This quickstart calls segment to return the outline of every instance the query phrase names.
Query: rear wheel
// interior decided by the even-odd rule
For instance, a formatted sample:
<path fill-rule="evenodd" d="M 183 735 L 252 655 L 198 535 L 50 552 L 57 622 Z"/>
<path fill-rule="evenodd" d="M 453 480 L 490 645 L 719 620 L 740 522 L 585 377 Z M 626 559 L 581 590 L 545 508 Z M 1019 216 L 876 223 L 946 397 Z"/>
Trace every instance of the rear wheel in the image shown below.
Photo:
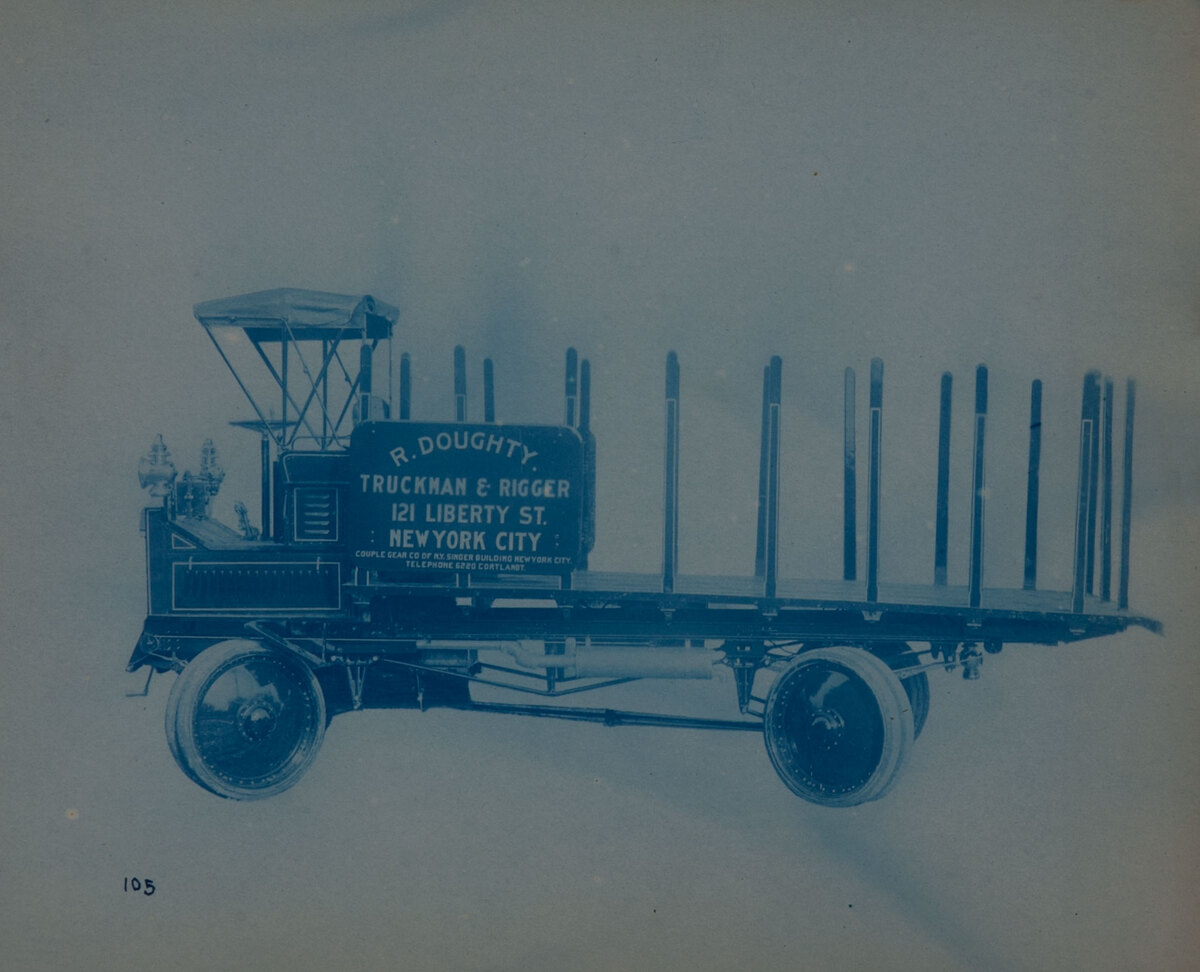
<path fill-rule="evenodd" d="M 235 640 L 217 643 L 199 654 L 176 679 L 167 706 L 167 737 L 173 756 L 188 776 L 217 795 L 234 799 L 256 799 L 274 795 L 294 785 L 311 764 L 323 739 L 326 721 L 323 695 L 312 671 L 299 658 L 251 641 Z"/>
<path fill-rule="evenodd" d="M 810 802 L 833 807 L 854 806 L 880 797 L 893 785 L 912 745 L 914 735 L 912 706 L 901 682 L 884 661 L 859 648 L 833 646 L 802 653 L 788 663 L 768 693 L 764 715 L 764 732 L 767 750 L 778 774 L 793 792 Z"/>

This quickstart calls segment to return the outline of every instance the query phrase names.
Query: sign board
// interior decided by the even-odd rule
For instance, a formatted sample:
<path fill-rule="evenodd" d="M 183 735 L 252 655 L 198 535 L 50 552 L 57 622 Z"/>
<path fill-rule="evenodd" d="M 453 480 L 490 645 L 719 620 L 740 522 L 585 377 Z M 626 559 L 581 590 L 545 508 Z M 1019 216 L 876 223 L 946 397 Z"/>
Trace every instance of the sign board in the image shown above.
<path fill-rule="evenodd" d="M 348 538 L 356 565 L 376 570 L 509 571 L 532 573 L 565 573 L 574 569 L 581 556 L 584 478 L 582 438 L 570 427 L 454 423 L 370 422 L 358 425 L 351 436 Z"/>

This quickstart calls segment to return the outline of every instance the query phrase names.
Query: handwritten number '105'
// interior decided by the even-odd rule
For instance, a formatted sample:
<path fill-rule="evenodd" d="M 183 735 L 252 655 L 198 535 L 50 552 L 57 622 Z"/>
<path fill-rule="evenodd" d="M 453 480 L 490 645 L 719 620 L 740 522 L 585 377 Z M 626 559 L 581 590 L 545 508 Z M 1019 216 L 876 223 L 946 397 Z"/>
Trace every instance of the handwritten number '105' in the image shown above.
<path fill-rule="evenodd" d="M 124 892 L 140 892 L 147 896 L 154 894 L 156 889 L 153 881 L 149 879 L 130 878 L 126 877 L 124 880 Z"/>

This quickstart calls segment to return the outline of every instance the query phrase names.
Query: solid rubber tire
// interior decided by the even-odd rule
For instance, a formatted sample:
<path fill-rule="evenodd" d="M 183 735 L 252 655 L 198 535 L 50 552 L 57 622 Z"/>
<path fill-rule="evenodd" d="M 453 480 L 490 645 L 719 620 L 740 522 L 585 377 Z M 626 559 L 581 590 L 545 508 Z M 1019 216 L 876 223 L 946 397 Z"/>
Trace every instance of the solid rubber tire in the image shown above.
<path fill-rule="evenodd" d="M 914 742 L 913 708 L 900 680 L 884 661 L 862 648 L 831 646 L 804 652 L 791 659 L 769 690 L 764 711 L 764 736 L 769 756 L 779 776 L 792 791 L 805 800 L 827 807 L 849 807 L 882 797 L 895 782 Z"/>
<path fill-rule="evenodd" d="M 241 800 L 260 799 L 278 794 L 298 782 L 313 761 L 322 742 L 327 722 L 323 695 L 315 675 L 299 658 L 253 641 L 237 639 L 216 644 L 202 651 L 177 677 L 168 700 L 166 728 L 169 746 L 181 769 L 199 785 L 222 797 Z M 281 752 L 264 771 L 236 773 L 234 764 L 221 764 L 221 756 L 205 737 L 210 727 L 226 725 L 223 742 L 243 744 L 243 755 L 268 742 Z M 236 688 L 239 668 L 260 691 L 245 698 L 239 709 L 250 707 L 249 715 L 230 714 L 224 720 L 211 717 L 206 702 L 215 685 L 224 680 L 223 689 Z M 263 723 L 271 727 L 255 740 L 245 735 L 246 729 L 258 729 Z M 269 682 L 258 684 L 251 670 L 256 668 Z M 268 708 L 279 710 L 271 717 L 264 715 Z M 278 680 L 268 679 L 273 671 Z M 240 740 L 237 727 L 243 727 Z"/>

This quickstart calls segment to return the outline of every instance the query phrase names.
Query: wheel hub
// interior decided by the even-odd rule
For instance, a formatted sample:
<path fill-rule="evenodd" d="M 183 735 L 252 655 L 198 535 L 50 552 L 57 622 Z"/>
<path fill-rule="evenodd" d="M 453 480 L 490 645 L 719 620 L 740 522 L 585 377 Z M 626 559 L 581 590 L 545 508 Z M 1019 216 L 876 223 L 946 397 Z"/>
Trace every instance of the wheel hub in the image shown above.
<path fill-rule="evenodd" d="M 844 719 L 838 711 L 829 709 L 819 709 L 814 712 L 811 724 L 813 728 L 827 734 L 840 734 L 845 725 Z"/>
<path fill-rule="evenodd" d="M 260 742 L 272 733 L 278 721 L 279 713 L 277 705 L 267 697 L 259 696 L 244 703 L 239 709 L 237 721 L 239 730 L 245 739 L 251 742 Z"/>

